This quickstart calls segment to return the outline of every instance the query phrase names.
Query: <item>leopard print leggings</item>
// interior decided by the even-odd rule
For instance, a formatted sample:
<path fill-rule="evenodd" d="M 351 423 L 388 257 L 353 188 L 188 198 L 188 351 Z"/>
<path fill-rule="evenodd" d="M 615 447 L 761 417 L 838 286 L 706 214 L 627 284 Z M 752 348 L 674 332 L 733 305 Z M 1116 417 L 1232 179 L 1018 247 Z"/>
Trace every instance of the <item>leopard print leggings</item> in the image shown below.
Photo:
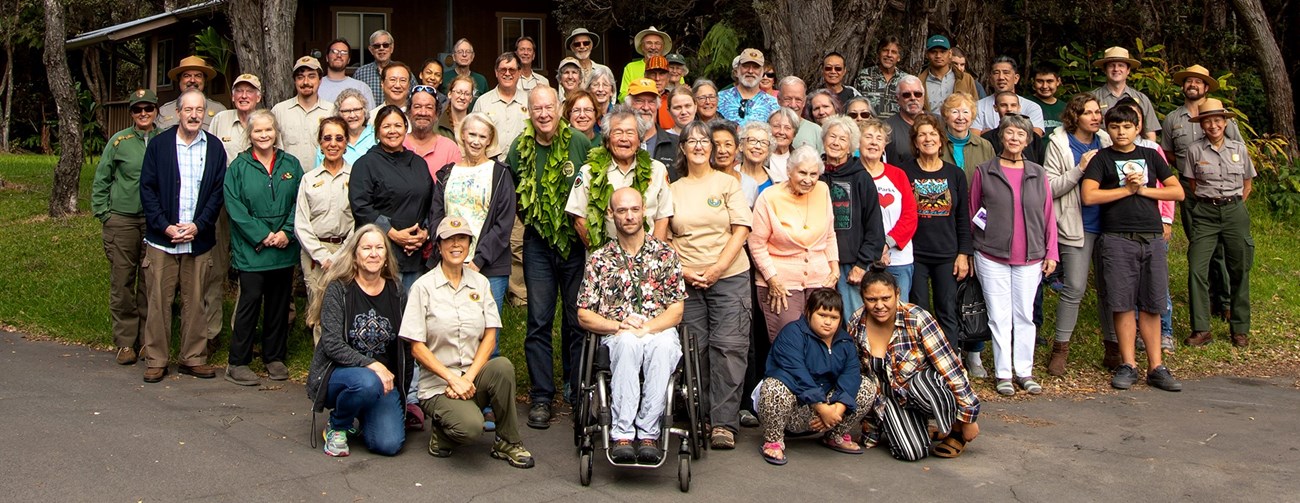
<path fill-rule="evenodd" d="M 797 398 L 784 383 L 775 378 L 769 377 L 763 380 L 758 404 L 758 414 L 762 424 L 765 443 L 782 442 L 787 429 L 795 431 L 807 431 L 815 413 L 809 405 L 799 405 Z M 856 409 L 845 417 L 830 433 L 834 435 L 841 435 L 852 432 L 870 410 L 877 393 L 876 382 L 872 379 L 863 379 L 856 398 Z"/>

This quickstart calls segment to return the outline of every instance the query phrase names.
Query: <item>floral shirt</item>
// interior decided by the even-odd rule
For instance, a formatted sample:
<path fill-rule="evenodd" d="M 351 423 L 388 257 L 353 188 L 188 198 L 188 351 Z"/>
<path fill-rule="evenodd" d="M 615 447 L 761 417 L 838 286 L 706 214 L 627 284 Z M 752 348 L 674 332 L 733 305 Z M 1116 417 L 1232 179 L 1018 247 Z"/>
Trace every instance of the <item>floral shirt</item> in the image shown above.
<path fill-rule="evenodd" d="M 979 400 L 971 388 L 960 361 L 934 317 L 916 305 L 903 303 L 898 306 L 894 330 L 884 356 L 889 384 L 901 405 L 907 405 L 910 379 L 922 370 L 933 367 L 952 391 L 958 407 L 957 420 L 966 423 L 975 422 L 979 412 Z M 870 369 L 872 355 L 866 327 L 866 308 L 861 308 L 854 315 L 849 327 L 849 333 L 858 343 L 862 369 Z M 877 399 L 876 408 L 883 405 Z"/>
<path fill-rule="evenodd" d="M 685 285 L 680 263 L 674 250 L 665 242 L 647 236 L 641 249 L 634 255 L 627 254 L 616 241 L 610 241 L 590 254 L 586 268 L 585 276 L 577 303 L 578 308 L 590 310 L 610 320 L 623 320 L 634 314 L 642 316 L 648 319 L 660 315 L 669 305 L 685 300 Z"/>
<path fill-rule="evenodd" d="M 887 81 L 884 76 L 879 66 L 873 66 L 862 70 L 856 75 L 855 86 L 870 102 L 877 117 L 883 120 L 897 113 L 899 108 L 897 100 L 897 87 L 900 80 L 908 74 L 896 68 L 893 78 Z"/>

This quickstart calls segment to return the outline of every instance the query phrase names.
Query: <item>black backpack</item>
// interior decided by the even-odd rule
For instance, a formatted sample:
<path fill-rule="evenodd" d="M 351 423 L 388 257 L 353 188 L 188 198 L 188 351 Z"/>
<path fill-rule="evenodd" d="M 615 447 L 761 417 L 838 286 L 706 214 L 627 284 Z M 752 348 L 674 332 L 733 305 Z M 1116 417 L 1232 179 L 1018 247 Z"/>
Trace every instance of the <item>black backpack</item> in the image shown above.
<path fill-rule="evenodd" d="M 982 342 L 991 340 L 992 336 L 987 309 L 981 285 L 975 275 L 971 275 L 959 282 L 957 293 L 959 309 L 958 332 L 958 340 L 962 342 Z"/>

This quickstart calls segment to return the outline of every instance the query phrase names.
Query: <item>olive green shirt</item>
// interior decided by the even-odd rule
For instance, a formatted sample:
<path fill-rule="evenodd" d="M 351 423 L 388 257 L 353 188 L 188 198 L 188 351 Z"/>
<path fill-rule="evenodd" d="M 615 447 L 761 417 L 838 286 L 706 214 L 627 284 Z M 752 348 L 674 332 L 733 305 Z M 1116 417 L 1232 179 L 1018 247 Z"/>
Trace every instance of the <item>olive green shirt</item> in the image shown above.
<path fill-rule="evenodd" d="M 95 172 L 92 184 L 91 206 L 94 216 L 103 222 L 111 213 L 133 216 L 138 216 L 143 214 L 140 198 L 139 180 L 143 158 L 148 141 L 160 133 L 161 128 L 156 127 L 147 132 L 138 130 L 134 126 L 118 132 L 111 137 L 106 144 Z"/>

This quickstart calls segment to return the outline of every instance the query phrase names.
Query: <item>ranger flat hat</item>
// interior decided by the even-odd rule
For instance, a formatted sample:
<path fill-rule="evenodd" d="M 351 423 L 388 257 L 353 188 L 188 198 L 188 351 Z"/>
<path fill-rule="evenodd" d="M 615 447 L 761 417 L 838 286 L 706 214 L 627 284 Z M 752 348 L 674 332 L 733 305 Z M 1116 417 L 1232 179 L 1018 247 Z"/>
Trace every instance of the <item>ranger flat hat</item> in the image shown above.
<path fill-rule="evenodd" d="M 1199 65 L 1194 65 L 1174 74 L 1173 79 L 1174 83 L 1180 86 L 1184 84 L 1186 78 L 1191 77 L 1195 77 L 1201 79 L 1207 85 L 1207 92 L 1212 92 L 1218 89 L 1218 84 L 1217 80 L 1211 76 L 1209 70 Z"/>
<path fill-rule="evenodd" d="M 1115 46 L 1105 50 L 1101 59 L 1094 61 L 1093 66 L 1103 68 L 1108 63 L 1116 61 L 1122 61 L 1128 64 L 1130 69 L 1136 69 L 1141 66 L 1141 62 L 1131 57 L 1129 51 L 1123 47 Z"/>
<path fill-rule="evenodd" d="M 175 81 L 181 73 L 190 70 L 197 70 L 203 73 L 209 81 L 213 79 L 217 73 L 215 69 L 209 65 L 204 59 L 195 55 L 184 57 L 178 66 L 172 69 L 167 73 L 169 80 Z"/>

